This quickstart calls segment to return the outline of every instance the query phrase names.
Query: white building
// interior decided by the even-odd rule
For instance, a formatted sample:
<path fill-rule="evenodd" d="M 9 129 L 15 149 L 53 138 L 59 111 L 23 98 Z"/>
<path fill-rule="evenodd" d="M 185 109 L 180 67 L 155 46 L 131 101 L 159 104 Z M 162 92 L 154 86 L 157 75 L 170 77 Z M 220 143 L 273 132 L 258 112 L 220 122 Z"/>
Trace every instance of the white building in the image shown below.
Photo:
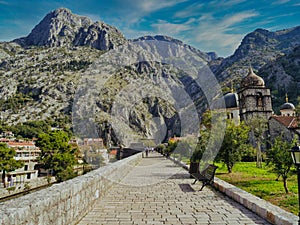
<path fill-rule="evenodd" d="M 38 177 L 38 170 L 35 170 L 35 165 L 38 163 L 37 160 L 41 152 L 39 148 L 35 146 L 34 142 L 30 141 L 13 141 L 9 140 L 11 141 L 6 142 L 7 146 L 15 149 L 16 153 L 15 159 L 24 163 L 23 167 L 11 172 L 7 172 L 6 175 L 5 181 L 7 182 L 8 186 L 14 186 L 14 184 L 19 183 L 23 183 L 30 180 L 35 179 Z"/>

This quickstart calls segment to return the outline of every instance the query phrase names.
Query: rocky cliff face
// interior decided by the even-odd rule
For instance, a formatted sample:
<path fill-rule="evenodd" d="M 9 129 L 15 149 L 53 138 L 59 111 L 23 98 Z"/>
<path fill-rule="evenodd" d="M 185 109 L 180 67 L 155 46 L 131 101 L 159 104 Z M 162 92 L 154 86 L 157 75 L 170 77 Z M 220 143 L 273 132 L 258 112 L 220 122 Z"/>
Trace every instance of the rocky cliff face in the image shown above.
<path fill-rule="evenodd" d="M 66 115 L 70 117 L 74 116 L 73 122 L 80 117 L 77 122 L 81 135 L 87 137 L 95 137 L 95 132 L 106 140 L 111 140 L 115 143 L 119 142 L 118 137 L 129 135 L 139 138 L 148 137 L 154 137 L 162 141 L 165 137 L 180 134 L 181 130 L 178 108 L 175 107 L 174 93 L 185 93 L 190 105 L 195 103 L 197 110 L 201 111 L 206 103 L 203 99 L 203 94 L 195 81 L 181 70 L 172 62 L 163 62 L 164 58 L 184 60 L 180 64 L 192 65 L 193 61 L 200 61 L 199 67 L 205 64 L 211 58 L 206 54 L 179 41 L 165 36 L 145 37 L 129 41 L 115 28 L 100 22 L 93 23 L 90 19 L 72 14 L 68 9 L 58 9 L 48 14 L 32 31 L 27 37 L 14 40 L 10 43 L 0 43 L 0 105 L 0 119 L 11 125 L 32 120 L 56 119 Z M 122 113 L 114 114 L 117 103 L 121 104 Z M 112 61 L 115 57 L 116 62 L 125 61 L 121 65 L 113 66 Z M 99 59 L 108 60 L 106 65 L 99 64 Z M 118 127 L 126 131 L 125 134 L 118 134 Z M 97 114 L 90 115 L 90 105 L 95 106 L 91 111 Z M 132 105 L 132 98 L 141 100 Z M 80 94 L 81 87 L 88 91 Z M 126 95 L 129 99 L 117 100 Z M 95 90 L 93 94 L 89 95 L 88 90 Z M 156 93 L 156 95 L 145 95 L 145 93 Z M 117 128 L 113 125 L 117 119 Z M 191 69 L 190 65 L 183 69 Z M 84 96 L 90 96 L 86 100 Z M 92 117 L 94 122 L 90 123 Z M 110 76 L 108 80 L 104 78 Z"/>
<path fill-rule="evenodd" d="M 293 51 L 276 59 L 276 60 L 266 63 L 263 67 L 259 69 L 258 73 L 263 77 L 267 86 L 272 90 L 273 102 L 273 106 L 276 112 L 279 113 L 279 109 L 282 104 L 286 102 L 285 97 L 287 93 L 289 101 L 296 105 L 297 105 L 299 100 L 298 97 L 300 93 L 299 91 L 300 83 L 300 46 L 299 46 L 295 48 L 294 47 Z"/>
<path fill-rule="evenodd" d="M 195 124 L 192 119 L 199 121 L 198 115 L 207 103 L 199 86 L 203 85 L 210 93 L 213 82 L 206 79 L 209 75 L 208 70 L 200 71 L 207 61 L 201 57 L 205 53 L 195 54 L 192 49 L 184 47 L 181 43 L 173 42 L 161 36 L 158 38 L 154 37 L 140 38 L 112 51 L 107 52 L 90 67 L 83 76 L 85 82 L 80 85 L 76 94 L 72 112 L 75 124 L 79 125 L 75 129 L 81 136 L 88 132 L 83 124 L 90 124 L 89 131 L 95 131 L 93 123 L 84 119 L 94 116 L 98 124 L 110 124 L 112 129 L 109 135 L 114 142 L 117 136 L 127 144 L 135 141 L 147 136 L 162 141 L 167 137 L 190 133 L 197 133 Z M 100 127 L 102 133 L 107 131 L 107 125 Z M 197 81 L 189 72 L 201 77 Z M 92 107 L 94 101 L 97 107 Z"/>
<path fill-rule="evenodd" d="M 212 69 L 216 74 L 219 80 L 223 81 L 235 79 L 239 82 L 239 79 L 247 74 L 247 67 L 252 66 L 256 70 L 258 70 L 269 62 L 274 61 L 278 58 L 284 55 L 288 54 L 293 51 L 296 46 L 300 45 L 300 26 L 294 28 L 272 32 L 262 29 L 258 29 L 250 33 L 244 37 L 240 45 L 233 55 L 229 57 L 224 59 L 220 65 L 216 67 L 212 67 Z"/>
<path fill-rule="evenodd" d="M 97 22 L 93 23 L 89 18 L 73 14 L 69 9 L 61 8 L 47 14 L 43 20 L 35 27 L 27 37 L 14 40 L 17 43 L 23 47 L 34 46 L 61 47 L 64 46 L 89 46 L 101 50 L 108 50 L 125 43 L 126 41 L 122 33 L 115 28 L 102 22 Z"/>

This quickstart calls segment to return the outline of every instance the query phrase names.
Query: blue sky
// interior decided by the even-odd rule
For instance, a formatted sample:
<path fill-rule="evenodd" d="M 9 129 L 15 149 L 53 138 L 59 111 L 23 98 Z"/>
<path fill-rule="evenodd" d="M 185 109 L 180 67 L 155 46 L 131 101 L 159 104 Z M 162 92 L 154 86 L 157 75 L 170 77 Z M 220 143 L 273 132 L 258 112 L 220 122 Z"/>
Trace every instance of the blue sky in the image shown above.
<path fill-rule="evenodd" d="M 230 56 L 238 46 L 245 35 L 257 28 L 262 28 L 274 31 L 288 28 L 300 25 L 300 0 L 259 0 L 255 1 L 243 0 L 214 0 L 210 1 L 198 0 L 83 0 L 0 0 L 0 41 L 9 41 L 19 37 L 27 36 L 33 28 L 46 14 L 55 9 L 62 7 L 69 8 L 72 12 L 76 14 L 90 17 L 93 21 L 100 20 L 118 28 L 127 38 L 135 38 L 145 35 L 154 35 L 158 34 L 167 35 L 181 40 L 203 51 L 214 51 L 223 56 Z"/>

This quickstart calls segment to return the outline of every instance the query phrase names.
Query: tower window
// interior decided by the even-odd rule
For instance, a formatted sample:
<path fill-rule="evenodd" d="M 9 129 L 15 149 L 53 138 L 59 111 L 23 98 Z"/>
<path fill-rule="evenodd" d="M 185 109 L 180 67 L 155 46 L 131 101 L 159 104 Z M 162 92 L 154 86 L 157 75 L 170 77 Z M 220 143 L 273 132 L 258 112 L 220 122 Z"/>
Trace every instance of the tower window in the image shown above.
<path fill-rule="evenodd" d="M 263 105 L 263 99 L 262 94 L 263 93 L 259 92 L 257 94 L 257 107 L 262 107 Z"/>

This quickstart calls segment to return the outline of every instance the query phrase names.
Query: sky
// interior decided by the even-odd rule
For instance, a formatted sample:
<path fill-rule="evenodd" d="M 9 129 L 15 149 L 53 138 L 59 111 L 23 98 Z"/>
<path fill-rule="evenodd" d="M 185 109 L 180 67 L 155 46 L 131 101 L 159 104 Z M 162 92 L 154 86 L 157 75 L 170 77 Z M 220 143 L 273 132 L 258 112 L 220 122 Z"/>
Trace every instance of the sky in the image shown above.
<path fill-rule="evenodd" d="M 75 14 L 89 17 L 94 21 L 102 21 L 108 24 L 116 27 L 123 33 L 125 37 L 130 39 L 148 35 L 166 35 L 180 40 L 205 52 L 215 51 L 219 56 L 225 57 L 233 54 L 245 35 L 259 28 L 275 31 L 294 27 L 300 25 L 300 0 L 257 0 L 253 1 L 247 0 L 159 0 L 59 0 L 0 0 L 0 41 L 10 41 L 16 38 L 27 36 L 30 32 L 43 18 L 47 13 L 61 7 L 68 8 Z"/>

